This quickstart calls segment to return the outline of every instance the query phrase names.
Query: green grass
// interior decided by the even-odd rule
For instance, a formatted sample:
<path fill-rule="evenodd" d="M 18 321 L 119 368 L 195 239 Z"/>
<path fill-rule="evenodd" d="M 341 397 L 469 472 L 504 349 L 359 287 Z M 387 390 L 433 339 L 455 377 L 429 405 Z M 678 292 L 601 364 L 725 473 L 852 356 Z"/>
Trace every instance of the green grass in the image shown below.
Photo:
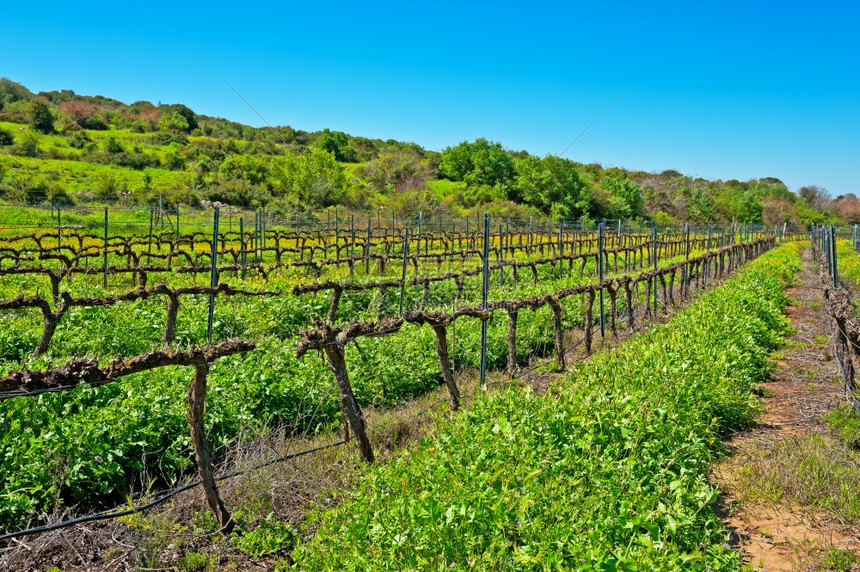
<path fill-rule="evenodd" d="M 458 191 L 462 191 L 466 188 L 466 184 L 462 182 L 457 182 L 446 179 L 439 179 L 441 180 L 430 181 L 429 185 L 437 197 L 441 197 L 451 195 Z"/>
<path fill-rule="evenodd" d="M 854 408 L 848 405 L 841 405 L 825 415 L 825 420 L 832 431 L 839 437 L 840 441 L 852 448 L 856 449 L 860 449 L 860 417 Z"/>
<path fill-rule="evenodd" d="M 63 183 L 68 192 L 91 191 L 99 180 L 113 176 L 119 189 L 139 190 L 143 188 L 145 171 L 152 177 L 152 187 L 157 188 L 184 185 L 188 184 L 191 174 L 187 172 L 150 168 L 144 171 L 113 165 L 107 165 L 76 161 L 23 157 L 15 157 L 0 154 L 0 163 L 6 166 L 15 176 L 42 176 L 49 182 Z"/>

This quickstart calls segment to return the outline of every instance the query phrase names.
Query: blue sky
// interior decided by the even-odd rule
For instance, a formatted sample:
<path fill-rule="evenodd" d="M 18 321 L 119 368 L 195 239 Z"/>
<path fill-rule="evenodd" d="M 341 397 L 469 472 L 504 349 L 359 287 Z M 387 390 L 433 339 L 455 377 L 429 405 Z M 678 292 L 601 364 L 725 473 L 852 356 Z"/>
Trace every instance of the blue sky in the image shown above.
<path fill-rule="evenodd" d="M 728 180 L 777 176 L 793 189 L 815 183 L 836 195 L 860 192 L 860 3 L 854 2 L 486 2 L 242 3 L 196 2 L 100 3 L 5 3 L 0 15 L 0 74 L 35 90 L 65 89 L 121 99 L 186 104 L 197 112 L 259 126 L 264 124 L 224 83 L 233 85 L 269 122 L 312 131 L 328 127 L 356 135 L 412 141 L 436 150 L 481 136 L 539 155 L 560 153 L 629 84 L 631 88 L 564 156 L 575 160 L 647 171 L 675 169 L 689 175 Z"/>

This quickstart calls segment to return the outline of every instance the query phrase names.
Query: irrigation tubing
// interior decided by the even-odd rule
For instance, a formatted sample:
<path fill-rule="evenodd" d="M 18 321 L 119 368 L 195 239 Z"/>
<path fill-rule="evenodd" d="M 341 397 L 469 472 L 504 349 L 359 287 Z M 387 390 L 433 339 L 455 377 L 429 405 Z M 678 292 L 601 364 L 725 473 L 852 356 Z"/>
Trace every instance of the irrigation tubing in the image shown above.
<path fill-rule="evenodd" d="M 62 522 L 0 535 L 0 541 L 52 531 L 83 523 L 111 519 L 138 513 L 146 510 L 164 502 L 178 494 L 196 487 L 202 483 L 197 480 L 186 485 L 166 491 L 162 491 L 156 499 L 143 505 L 136 506 L 130 509 L 117 512 L 117 508 L 106 511 Z M 266 461 L 245 470 L 239 470 L 216 478 L 215 481 L 222 481 L 274 464 L 345 444 L 347 440 L 341 440 L 334 443 L 320 446 Z"/>

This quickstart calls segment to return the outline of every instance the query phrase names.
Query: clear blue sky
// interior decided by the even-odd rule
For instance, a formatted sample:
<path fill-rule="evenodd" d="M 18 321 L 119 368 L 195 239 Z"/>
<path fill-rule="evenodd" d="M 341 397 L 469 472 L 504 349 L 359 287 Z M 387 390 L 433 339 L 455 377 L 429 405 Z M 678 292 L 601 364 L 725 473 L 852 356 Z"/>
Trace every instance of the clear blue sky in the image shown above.
<path fill-rule="evenodd" d="M 328 127 L 356 135 L 412 141 L 436 150 L 481 136 L 536 154 L 559 154 L 627 85 L 634 86 L 564 155 L 575 160 L 648 171 L 675 169 L 689 175 L 720 179 L 781 178 L 793 190 L 812 183 L 825 187 L 835 196 L 860 190 L 860 2 L 810 2 L 447 2 L 170 2 L 4 3 L 0 15 L 0 74 L 37 91 L 63 89 L 120 99 L 186 104 L 197 112 L 259 126 L 263 123 L 223 82 L 231 83 L 269 122 L 312 131 Z"/>

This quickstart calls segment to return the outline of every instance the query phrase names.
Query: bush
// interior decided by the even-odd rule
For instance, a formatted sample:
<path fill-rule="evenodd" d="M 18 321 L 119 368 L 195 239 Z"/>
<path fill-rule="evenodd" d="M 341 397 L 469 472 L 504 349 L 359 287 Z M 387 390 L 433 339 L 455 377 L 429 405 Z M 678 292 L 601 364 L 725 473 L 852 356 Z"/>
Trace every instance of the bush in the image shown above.
<path fill-rule="evenodd" d="M 38 145 L 40 140 L 40 138 L 37 132 L 29 130 L 24 135 L 19 143 L 13 146 L 13 154 L 26 157 L 38 157 L 40 153 Z"/>
<path fill-rule="evenodd" d="M 112 175 L 108 175 L 100 180 L 97 184 L 94 190 L 93 197 L 95 200 L 103 202 L 115 202 L 118 198 L 118 189 L 116 181 Z"/>
<path fill-rule="evenodd" d="M 183 133 L 167 131 L 168 132 L 160 132 L 156 133 L 151 136 L 151 142 L 156 145 L 166 146 L 175 143 L 184 146 L 188 144 L 189 142 L 188 138 Z"/>
<path fill-rule="evenodd" d="M 39 100 L 34 100 L 29 103 L 28 116 L 30 124 L 33 128 L 46 134 L 53 132 L 53 128 L 54 118 L 47 103 Z"/>
<path fill-rule="evenodd" d="M 252 185 L 246 181 L 241 179 L 231 179 L 214 184 L 203 192 L 204 197 L 209 200 L 214 202 L 216 201 L 239 207 L 258 207 L 265 206 L 270 201 L 272 197 L 270 193 L 264 189 Z"/>
<path fill-rule="evenodd" d="M 173 150 L 170 150 L 165 156 L 165 161 L 164 165 L 167 169 L 180 171 L 185 169 L 187 164 L 185 157 Z"/>
<path fill-rule="evenodd" d="M 160 160 L 155 156 L 144 153 L 131 153 L 123 152 L 110 157 L 110 163 L 120 166 L 127 167 L 137 170 L 141 170 L 152 167 L 160 167 Z"/>
<path fill-rule="evenodd" d="M 113 136 L 110 136 L 104 139 L 103 148 L 104 152 L 108 154 L 114 154 L 121 153 L 125 150 L 120 142 Z"/>
<path fill-rule="evenodd" d="M 26 204 L 36 204 L 44 202 L 49 197 L 50 187 L 47 181 L 42 177 L 24 177 L 16 180 L 13 184 L 8 197 L 14 202 Z"/>
<path fill-rule="evenodd" d="M 52 205 L 67 206 L 71 206 L 75 204 L 74 200 L 68 192 L 58 184 L 54 184 L 49 189 L 47 199 Z"/>
<path fill-rule="evenodd" d="M 11 131 L 1 128 L 0 129 L 0 146 L 11 146 L 14 142 L 14 135 Z"/>
<path fill-rule="evenodd" d="M 67 136 L 67 141 L 70 146 L 76 149 L 80 149 L 84 148 L 87 144 L 93 142 L 89 136 L 86 131 L 75 131 Z"/>
<path fill-rule="evenodd" d="M 89 117 L 84 117 L 77 119 L 77 123 L 81 128 L 86 129 L 103 131 L 108 129 L 108 125 L 102 117 L 98 115 L 94 115 Z"/>

